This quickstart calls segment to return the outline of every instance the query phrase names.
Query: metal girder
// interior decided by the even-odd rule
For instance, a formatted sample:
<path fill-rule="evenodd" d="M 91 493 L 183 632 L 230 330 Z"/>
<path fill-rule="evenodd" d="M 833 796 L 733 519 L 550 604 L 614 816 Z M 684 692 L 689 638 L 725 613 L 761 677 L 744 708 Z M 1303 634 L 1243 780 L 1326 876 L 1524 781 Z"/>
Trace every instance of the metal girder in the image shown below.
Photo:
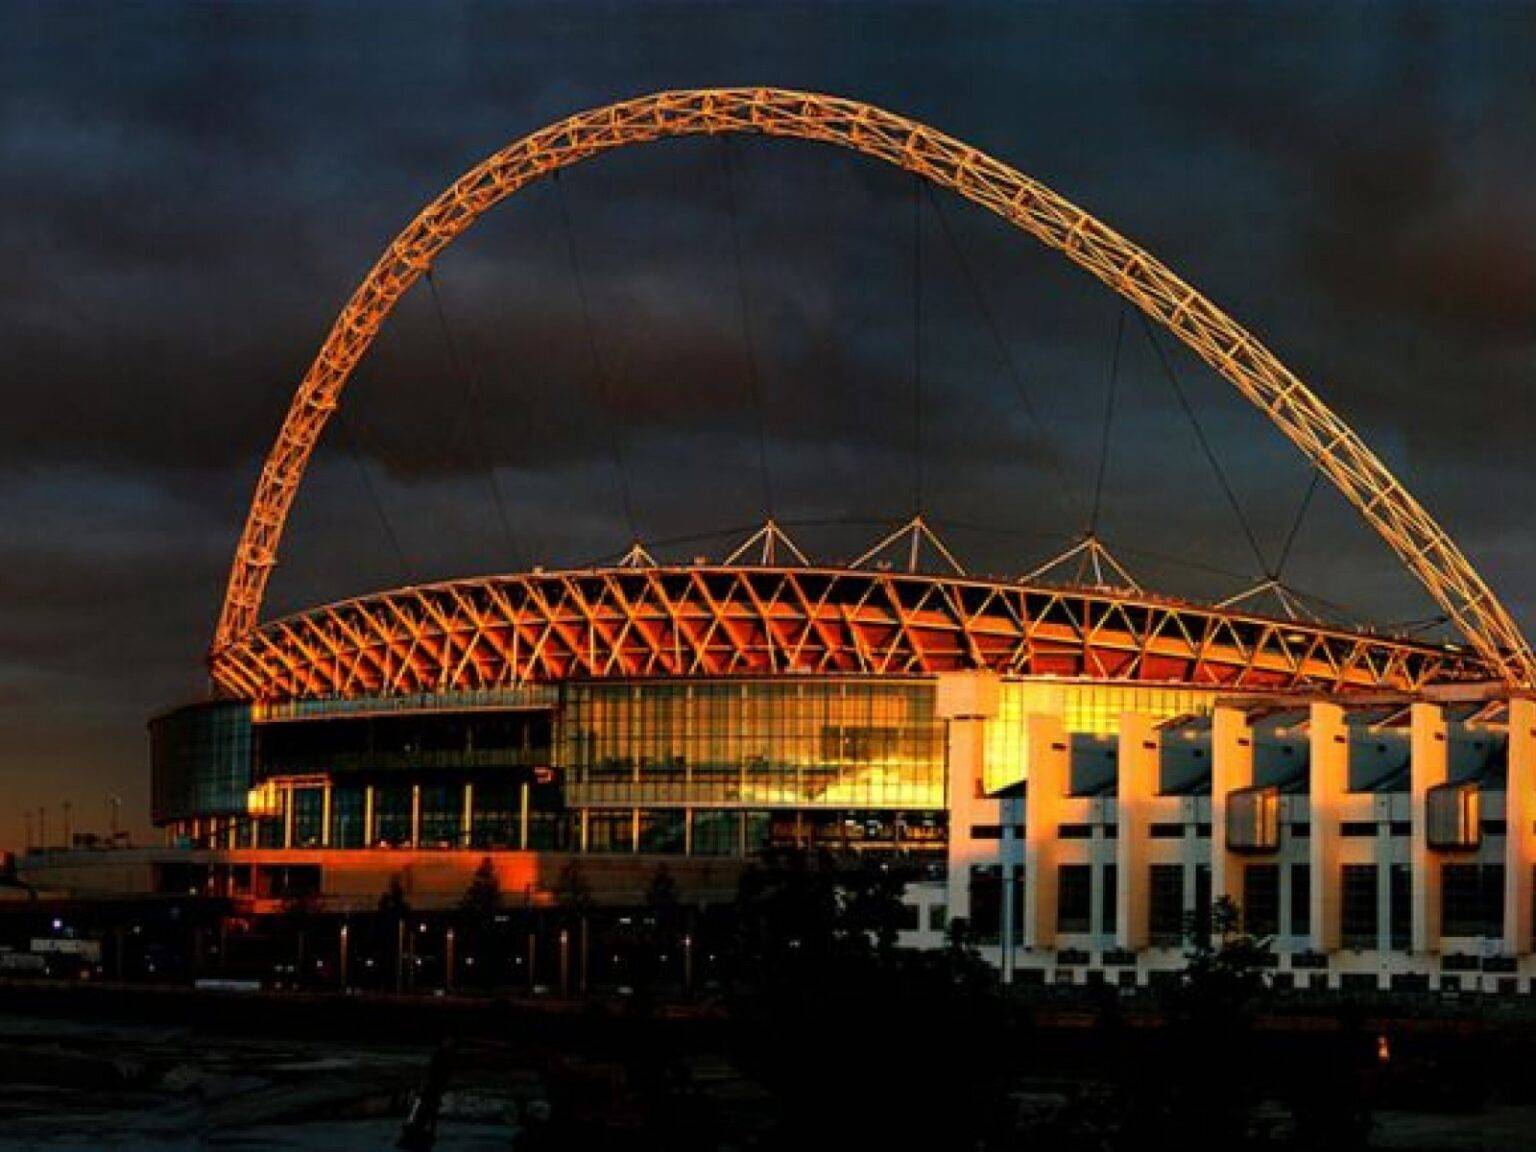
<path fill-rule="evenodd" d="M 490 208 L 536 179 L 607 151 L 669 137 L 735 132 L 797 138 L 844 147 L 914 172 L 992 211 L 1095 276 L 1181 340 L 1269 418 L 1341 492 L 1392 549 L 1481 656 L 1491 674 L 1512 684 L 1536 684 L 1536 657 L 1513 619 L 1456 545 L 1360 438 L 1258 340 L 1148 252 L 1040 183 L 974 148 L 920 123 L 858 101 L 775 88 L 686 90 L 657 93 L 578 114 L 527 135 L 470 170 L 421 212 L 391 243 L 342 311 L 301 384 L 263 469 L 235 555 L 214 640 L 214 656 L 246 638 L 255 627 L 286 519 L 310 456 L 349 378 L 395 304 L 441 252 Z"/>
<path fill-rule="evenodd" d="M 710 677 L 820 674 L 927 675 L 985 667 L 1007 676 L 1071 676 L 1123 682 L 1228 686 L 1234 689 L 1414 690 L 1431 683 L 1489 678 L 1481 658 L 1441 646 L 1250 615 L 1108 589 L 1066 589 L 956 577 L 849 569 L 691 566 L 646 568 L 618 567 L 497 576 L 406 588 L 345 601 L 261 625 L 213 655 L 213 675 L 222 690 L 264 702 L 292 699 L 471 691 L 570 678 Z"/>

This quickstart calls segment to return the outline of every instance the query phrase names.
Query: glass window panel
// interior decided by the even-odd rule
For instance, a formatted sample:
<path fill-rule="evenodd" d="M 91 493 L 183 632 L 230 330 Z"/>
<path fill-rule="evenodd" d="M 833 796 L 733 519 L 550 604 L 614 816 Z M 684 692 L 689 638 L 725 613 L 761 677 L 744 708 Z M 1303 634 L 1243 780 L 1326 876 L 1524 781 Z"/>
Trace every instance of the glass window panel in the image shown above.
<path fill-rule="evenodd" d="M 358 785 L 337 785 L 332 788 L 331 808 L 330 846 L 334 848 L 354 849 L 364 847 L 365 788 Z"/>

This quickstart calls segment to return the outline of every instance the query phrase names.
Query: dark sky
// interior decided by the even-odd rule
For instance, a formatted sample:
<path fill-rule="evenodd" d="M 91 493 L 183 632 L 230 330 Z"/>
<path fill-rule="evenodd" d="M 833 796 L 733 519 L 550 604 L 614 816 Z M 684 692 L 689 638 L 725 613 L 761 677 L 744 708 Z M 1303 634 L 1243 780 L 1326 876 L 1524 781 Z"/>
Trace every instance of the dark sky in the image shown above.
<path fill-rule="evenodd" d="M 334 313 L 395 231 L 456 175 L 496 148 L 568 112 L 664 87 L 773 83 L 856 96 L 929 122 L 1033 174 L 1146 245 L 1258 333 L 1364 435 L 1455 536 L 1529 628 L 1536 616 L 1532 585 L 1536 332 L 1536 15 L 1522 8 L 951 7 L 570 5 L 519 7 L 86 6 L 11 2 L 0 9 L 0 345 L 6 406 L 0 438 L 0 842 L 20 843 L 23 810 L 73 801 L 76 827 L 98 825 L 114 792 L 136 829 L 147 823 L 146 716 L 204 690 L 200 663 L 260 457 Z M 619 153 L 525 191 L 482 222 L 440 261 L 436 286 L 460 359 L 456 369 L 425 285 L 406 297 L 313 462 L 269 596 L 269 613 L 421 578 L 588 560 L 623 549 L 622 475 L 644 537 L 671 540 L 751 522 L 763 514 L 762 429 L 775 511 L 786 520 L 840 522 L 803 531 L 827 557 L 844 556 L 920 502 L 975 568 L 1020 573 L 1085 525 L 1119 309 L 1110 293 L 980 211 L 870 161 L 804 143 L 696 140 Z M 1131 567 L 1157 587 L 1194 596 L 1234 591 L 1260 570 L 1138 325 L 1126 326 L 1101 529 Z M 1309 479 L 1296 453 L 1210 371 L 1179 351 L 1171 360 L 1266 554 L 1277 555 Z M 1286 573 L 1292 583 L 1380 623 L 1422 618 L 1435 610 L 1330 489 L 1313 502 Z M 557 196 L 563 196 L 591 301 L 580 310 Z M 977 285 L 1040 421 L 1032 421 L 971 288 Z M 761 404 L 751 402 L 742 290 L 758 348 Z M 921 385 L 914 385 L 914 262 L 921 263 Z M 723 554 L 718 538 L 677 543 L 672 555 Z M 914 484 L 915 411 L 922 413 L 923 483 Z M 593 344 L 613 381 L 605 391 L 591 371 Z M 504 530 L 487 473 L 492 465 L 508 514 Z"/>

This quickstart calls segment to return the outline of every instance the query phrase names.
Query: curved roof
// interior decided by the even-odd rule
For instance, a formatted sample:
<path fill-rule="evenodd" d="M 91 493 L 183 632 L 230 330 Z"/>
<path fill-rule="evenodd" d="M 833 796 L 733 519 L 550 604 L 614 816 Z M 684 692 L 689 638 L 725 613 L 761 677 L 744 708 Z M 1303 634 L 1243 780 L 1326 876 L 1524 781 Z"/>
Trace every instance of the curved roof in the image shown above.
<path fill-rule="evenodd" d="M 575 679 L 828 675 L 921 676 L 982 667 L 1015 677 L 1047 676 L 1259 690 L 1415 690 L 1431 683 L 1492 678 L 1494 674 L 1479 658 L 1458 648 L 1214 608 L 1127 590 L 1057 587 L 963 577 L 846 568 L 705 565 L 608 567 L 500 575 L 395 589 L 330 604 L 260 625 L 210 656 L 211 673 L 222 694 L 266 702 L 370 695 L 464 691 Z"/>

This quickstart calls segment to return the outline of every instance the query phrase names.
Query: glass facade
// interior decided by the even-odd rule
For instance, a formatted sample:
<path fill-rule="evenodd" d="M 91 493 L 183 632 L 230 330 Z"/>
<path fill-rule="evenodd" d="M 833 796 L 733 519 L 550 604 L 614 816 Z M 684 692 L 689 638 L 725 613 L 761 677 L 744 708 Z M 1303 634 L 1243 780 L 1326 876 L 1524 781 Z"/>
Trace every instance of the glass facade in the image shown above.
<path fill-rule="evenodd" d="M 404 783 L 399 783 L 374 787 L 374 809 L 373 846 L 384 847 L 404 847 L 413 845 L 412 828 L 413 805 L 412 786 Z"/>
<path fill-rule="evenodd" d="M 1214 705 L 1217 690 L 1171 686 L 1033 681 L 1002 681 L 997 716 L 988 722 L 985 785 L 990 793 L 1018 783 L 1027 777 L 1027 717 L 1042 713 L 1061 716 L 1065 730 L 1070 734 L 1112 735 L 1117 731 L 1121 716 L 1127 712 L 1143 713 L 1157 720 L 1208 713 Z"/>
<path fill-rule="evenodd" d="M 688 683 L 596 683 L 567 685 L 557 758 L 566 773 L 567 802 L 578 807 L 696 805 L 762 808 L 943 808 L 945 804 L 944 731 L 933 710 L 933 685 L 884 681 Z"/>
<path fill-rule="evenodd" d="M 150 721 L 152 817 L 157 824 L 203 816 L 235 814 L 246 811 L 247 795 L 253 781 L 253 745 L 249 706 L 240 702 L 216 701 L 185 706 Z"/>
<path fill-rule="evenodd" d="M 521 789 L 519 785 L 505 781 L 476 782 L 473 788 L 470 840 L 471 847 L 489 849 L 508 849 L 520 847 L 520 827 Z"/>
<path fill-rule="evenodd" d="M 363 787 L 355 785 L 338 785 L 333 787 L 331 801 L 330 847 L 339 848 L 362 848 L 365 844 L 364 820 L 366 809 L 366 792 Z"/>
<path fill-rule="evenodd" d="M 291 842 L 293 847 L 313 848 L 322 846 L 324 805 L 324 787 L 305 787 L 292 789 L 292 825 Z"/>

